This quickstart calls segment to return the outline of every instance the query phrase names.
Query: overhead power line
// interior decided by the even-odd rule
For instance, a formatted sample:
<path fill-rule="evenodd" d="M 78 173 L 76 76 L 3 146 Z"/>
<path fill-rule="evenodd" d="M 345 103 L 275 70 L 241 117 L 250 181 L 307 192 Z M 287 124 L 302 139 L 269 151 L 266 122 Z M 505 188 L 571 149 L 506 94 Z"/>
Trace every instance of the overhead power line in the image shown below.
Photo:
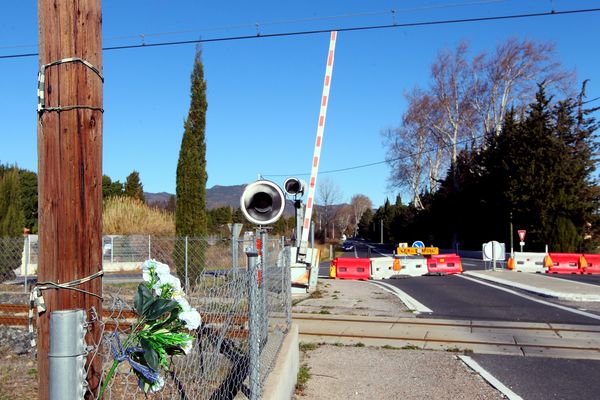
<path fill-rule="evenodd" d="M 364 164 L 342 168 L 324 171 L 320 172 L 320 174 L 343 172 L 382 164 L 391 163 L 416 156 L 435 151 L 452 147 L 453 143 L 448 143 L 443 145 L 437 146 L 419 151 L 420 152 L 407 153 L 399 157 L 391 158 L 381 161 Z M 310 173 L 299 173 L 297 174 L 260 174 L 264 177 L 282 177 L 305 176 L 310 175 Z M 483 138 L 485 134 L 481 134 L 456 142 L 457 146 L 468 143 Z"/>
<path fill-rule="evenodd" d="M 233 25 L 217 26 L 209 27 L 198 29 L 191 29 L 175 31 L 151 32 L 104 37 L 103 40 L 143 39 L 142 41 L 147 38 L 188 34 L 197 34 L 203 32 L 209 32 L 226 31 L 236 29 L 254 29 L 269 26 L 313 22 L 349 18 L 383 16 L 387 15 L 393 18 L 400 14 L 404 14 L 412 12 L 463 7 L 496 3 L 502 3 L 509 0 L 475 0 L 456 3 L 442 4 L 434 4 L 405 8 L 377 11 L 355 12 L 351 13 L 300 18 L 288 20 L 259 21 L 251 23 L 245 23 Z M 0 50 L 37 47 L 37 44 L 17 44 L 9 45 L 3 44 L 0 48 Z"/>
<path fill-rule="evenodd" d="M 309 35 L 328 33 L 332 31 L 344 32 L 417 27 L 482 22 L 509 20 L 550 16 L 579 14 L 599 12 L 600 8 L 591 8 L 587 9 L 579 9 L 559 11 L 552 10 L 544 12 L 503 15 L 484 17 L 465 18 L 441 20 L 412 22 L 406 23 L 396 23 L 380 25 L 359 26 L 349 27 L 333 27 L 314 30 L 296 31 L 265 34 L 258 32 L 253 35 L 227 36 L 214 38 L 178 41 L 173 41 L 104 47 L 103 51 L 124 50 L 129 49 L 184 45 L 189 44 L 208 43 L 254 39 Z M 0 59 L 22 58 L 38 56 L 38 53 L 23 53 L 19 54 L 0 55 Z"/>

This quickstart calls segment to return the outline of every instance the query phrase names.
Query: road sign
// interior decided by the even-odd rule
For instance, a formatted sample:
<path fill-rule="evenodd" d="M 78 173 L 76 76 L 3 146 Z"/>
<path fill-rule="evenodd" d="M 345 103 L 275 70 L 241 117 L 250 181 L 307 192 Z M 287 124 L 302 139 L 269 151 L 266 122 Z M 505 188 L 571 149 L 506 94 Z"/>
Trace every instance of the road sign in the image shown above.
<path fill-rule="evenodd" d="M 518 235 L 520 239 L 521 242 L 524 242 L 526 233 L 526 230 L 518 230 Z"/>
<path fill-rule="evenodd" d="M 426 247 L 425 246 L 423 242 L 421 241 L 415 241 L 412 245 L 411 247 L 422 248 Z"/>
<path fill-rule="evenodd" d="M 505 260 L 505 243 L 500 243 L 496 241 L 492 241 L 483 244 L 482 249 L 483 261 L 501 261 Z"/>

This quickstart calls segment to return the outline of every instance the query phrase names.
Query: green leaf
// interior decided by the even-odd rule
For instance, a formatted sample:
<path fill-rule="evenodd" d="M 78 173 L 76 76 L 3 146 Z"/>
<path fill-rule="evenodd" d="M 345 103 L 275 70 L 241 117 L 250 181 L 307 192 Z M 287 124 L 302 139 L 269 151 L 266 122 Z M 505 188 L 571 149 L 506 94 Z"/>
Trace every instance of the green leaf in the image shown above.
<path fill-rule="evenodd" d="M 138 285 L 138 290 L 135 296 L 134 301 L 134 305 L 136 312 L 140 315 L 144 315 L 153 298 L 151 290 L 143 283 Z"/>
<path fill-rule="evenodd" d="M 158 318 L 165 313 L 169 312 L 177 308 L 180 305 L 175 301 L 173 300 L 157 298 L 150 304 L 144 314 L 148 320 L 154 320 Z"/>
<path fill-rule="evenodd" d="M 149 367 L 153 369 L 154 371 L 158 371 L 159 367 L 159 356 L 156 350 L 152 346 L 149 340 L 145 338 L 140 338 L 140 343 L 144 352 L 144 357 Z"/>
<path fill-rule="evenodd" d="M 174 321 L 177 320 L 179 314 L 179 310 L 175 309 L 173 311 L 172 309 L 170 316 L 163 321 L 152 327 L 151 332 L 155 332 L 170 324 Z"/>

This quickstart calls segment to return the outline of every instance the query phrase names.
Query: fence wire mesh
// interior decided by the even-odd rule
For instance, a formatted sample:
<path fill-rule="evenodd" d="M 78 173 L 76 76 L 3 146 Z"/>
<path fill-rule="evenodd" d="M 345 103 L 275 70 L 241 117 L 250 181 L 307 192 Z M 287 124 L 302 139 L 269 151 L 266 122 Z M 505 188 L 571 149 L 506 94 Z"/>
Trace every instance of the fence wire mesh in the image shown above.
<path fill-rule="evenodd" d="M 143 236 L 105 236 L 103 240 L 103 297 L 102 334 L 99 343 L 87 343 L 95 348 L 90 357 L 101 360 L 102 381 L 108 381 L 103 399 L 210 399 L 259 398 L 265 381 L 276 360 L 283 341 L 291 325 L 290 258 L 289 249 L 279 240 L 263 237 L 261 253 L 257 259 L 258 279 L 250 279 L 246 251 L 251 250 L 256 241 L 247 239 L 234 241 L 220 238 L 182 238 Z M 169 265 L 171 273 L 179 278 L 189 304 L 199 312 L 202 321 L 198 329 L 190 332 L 195 338 L 190 354 L 169 357 L 169 364 L 162 375 L 164 387 L 155 393 L 146 394 L 138 386 L 139 379 L 127 357 L 118 362 L 113 376 L 109 376 L 116 355 L 124 355 L 127 338 L 138 317 L 134 307 L 134 298 L 142 279 L 140 264 L 150 258 Z M 0 241 L 0 246 L 12 251 L 0 252 L 0 264 L 13 273 L 5 279 L 27 280 L 26 274 L 34 275 L 37 267 L 37 238 L 32 235 L 27 239 L 22 238 Z M 259 358 L 250 357 L 250 338 L 252 330 L 260 338 L 258 344 Z M 250 291 L 253 284 L 257 290 L 253 305 L 250 304 Z M 250 377 L 254 374 L 260 378 L 252 386 Z M 250 317 L 251 308 L 259 311 Z M 257 321 L 253 326 L 249 320 Z"/>

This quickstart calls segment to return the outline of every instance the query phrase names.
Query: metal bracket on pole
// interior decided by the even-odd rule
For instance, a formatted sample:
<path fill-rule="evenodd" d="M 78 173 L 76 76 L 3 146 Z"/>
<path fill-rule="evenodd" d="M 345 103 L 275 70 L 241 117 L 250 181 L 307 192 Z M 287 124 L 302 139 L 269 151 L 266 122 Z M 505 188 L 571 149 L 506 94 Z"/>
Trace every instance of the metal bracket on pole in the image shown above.
<path fill-rule="evenodd" d="M 50 344 L 48 356 L 49 362 L 49 400 L 76 399 L 83 399 L 87 388 L 85 365 L 86 361 L 86 344 L 84 339 L 86 331 L 85 313 L 83 310 L 61 310 L 50 312 Z"/>

